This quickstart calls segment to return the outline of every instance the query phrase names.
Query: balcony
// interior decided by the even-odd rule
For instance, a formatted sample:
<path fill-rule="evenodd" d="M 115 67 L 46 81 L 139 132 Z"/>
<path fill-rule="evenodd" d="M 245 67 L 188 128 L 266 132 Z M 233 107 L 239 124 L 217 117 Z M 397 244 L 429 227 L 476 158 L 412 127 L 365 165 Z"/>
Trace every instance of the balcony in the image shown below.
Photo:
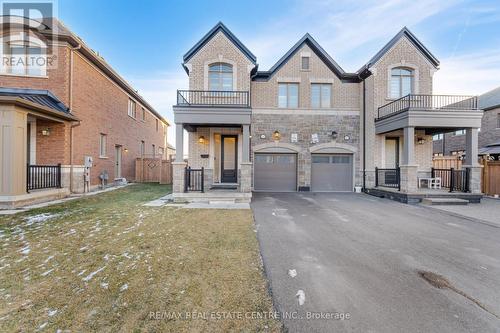
<path fill-rule="evenodd" d="M 242 125 L 249 125 L 251 120 L 250 96 L 248 91 L 216 91 L 194 90 L 177 90 L 177 104 L 173 106 L 174 114 L 174 122 L 181 125 L 189 131 L 193 131 L 200 126 L 232 126 L 239 127 Z"/>
<path fill-rule="evenodd" d="M 249 91 L 215 91 L 193 90 L 177 90 L 177 106 L 189 106 L 212 107 L 238 107 L 249 108 L 250 104 Z"/>
<path fill-rule="evenodd" d="M 376 133 L 379 134 L 407 127 L 424 128 L 430 135 L 434 132 L 444 132 L 460 128 L 476 127 L 479 128 L 483 111 L 478 109 L 478 101 L 477 96 L 445 95 L 424 95 L 410 94 L 379 107 L 375 121 L 376 127 Z"/>

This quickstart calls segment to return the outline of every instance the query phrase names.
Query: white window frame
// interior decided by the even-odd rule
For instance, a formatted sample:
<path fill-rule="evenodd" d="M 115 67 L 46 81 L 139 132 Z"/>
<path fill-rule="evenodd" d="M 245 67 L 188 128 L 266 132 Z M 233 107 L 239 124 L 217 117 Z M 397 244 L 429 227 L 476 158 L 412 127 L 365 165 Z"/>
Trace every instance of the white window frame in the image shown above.
<path fill-rule="evenodd" d="M 301 58 L 301 63 L 300 65 L 301 71 L 310 71 L 311 69 L 311 57 L 307 55 L 302 55 Z M 304 67 L 304 60 L 307 59 L 307 68 Z"/>
<path fill-rule="evenodd" d="M 234 69 L 234 65 L 226 62 L 221 61 L 219 62 L 212 63 L 208 65 L 208 90 L 211 91 L 233 91 L 235 90 L 234 85 L 235 87 Z M 223 74 L 228 74 L 231 78 L 231 85 L 230 89 L 224 89 L 223 80 Z M 213 73 L 218 74 L 218 86 L 216 87 L 212 87 L 211 85 L 210 74 Z M 221 65 L 227 66 L 231 68 L 231 71 L 225 71 L 217 70 L 219 71 L 211 70 L 211 68 L 216 66 L 220 66 Z M 213 89 L 216 88 L 218 89 Z"/>
<path fill-rule="evenodd" d="M 438 141 L 443 139 L 444 138 L 444 134 L 442 133 L 437 134 L 433 135 L 432 139 L 434 140 L 432 141 Z"/>
<path fill-rule="evenodd" d="M 391 100 L 398 99 L 391 96 L 391 87 L 392 71 L 393 69 L 402 68 L 408 69 L 413 71 L 412 94 L 419 94 L 419 68 L 415 64 L 403 62 L 395 63 L 388 66 L 387 71 L 387 94 L 386 99 Z"/>
<path fill-rule="evenodd" d="M 137 107 L 137 103 L 131 98 L 129 98 L 128 107 L 128 115 L 132 118 L 136 119 L 137 113 L 136 115 Z"/>
<path fill-rule="evenodd" d="M 299 107 L 300 103 L 300 84 L 295 82 L 281 82 L 279 83 L 278 84 L 278 108 L 285 108 L 294 109 Z M 290 106 L 290 86 L 293 86 L 292 85 L 297 87 L 297 105 L 295 106 Z M 281 107 L 280 102 L 280 87 L 282 86 L 286 86 L 286 105 Z"/>
<path fill-rule="evenodd" d="M 464 129 L 460 129 L 462 130 L 458 130 L 453 133 L 454 136 L 459 136 L 464 135 L 466 134 L 466 130 Z"/>
<path fill-rule="evenodd" d="M 102 158 L 107 158 L 107 134 L 101 133 L 100 132 L 99 145 L 99 157 Z"/>
<path fill-rule="evenodd" d="M 311 99 L 310 104 L 311 102 L 311 108 L 331 108 L 332 102 L 332 84 L 330 83 L 311 83 L 310 90 L 311 88 L 310 95 Z M 313 86 L 319 86 L 319 101 L 318 105 L 314 106 L 313 103 L 313 93 L 312 95 Z M 328 105 L 323 105 L 323 88 L 324 86 L 328 87 L 330 91 L 330 97 L 328 101 Z"/>
<path fill-rule="evenodd" d="M 141 140 L 140 145 L 140 156 L 143 157 L 144 157 L 145 153 L 145 141 L 143 140 Z"/>
<path fill-rule="evenodd" d="M 13 66 L 5 65 L 2 60 L 0 67 L 0 73 L 10 75 L 16 76 L 37 77 L 46 77 L 47 73 L 46 54 L 46 49 L 40 45 L 41 41 L 36 43 L 36 38 L 25 37 L 27 38 L 24 40 L 18 40 L 14 39 L 10 40 L 2 40 L 0 47 L 1 55 L 5 57 L 18 57 L 18 54 L 12 54 L 12 49 L 15 47 L 24 49 L 24 52 L 22 52 L 22 56 L 24 59 L 24 66 L 19 68 L 23 68 L 23 73 L 17 73 L 13 72 Z M 30 62 L 30 55 L 28 50 L 35 49 L 39 50 L 40 57 L 45 57 L 45 61 L 43 66 L 29 66 Z M 31 68 L 37 68 L 38 73 L 29 72 Z"/>

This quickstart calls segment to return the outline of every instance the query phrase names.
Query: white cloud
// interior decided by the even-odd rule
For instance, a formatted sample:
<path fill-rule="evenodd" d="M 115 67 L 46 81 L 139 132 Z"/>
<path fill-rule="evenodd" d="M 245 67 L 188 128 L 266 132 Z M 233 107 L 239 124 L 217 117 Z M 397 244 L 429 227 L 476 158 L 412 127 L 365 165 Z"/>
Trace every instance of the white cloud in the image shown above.
<path fill-rule="evenodd" d="M 500 85 L 498 78 L 500 77 L 500 48 L 474 52 L 458 56 L 442 59 L 441 60 L 440 70 L 434 76 L 434 94 L 481 94 L 497 87 Z"/>
<path fill-rule="evenodd" d="M 263 24 L 268 27 L 261 31 L 257 31 L 256 37 L 247 41 L 248 46 L 256 55 L 262 69 L 267 69 L 273 64 L 301 37 L 307 32 L 311 33 L 318 41 L 335 59 L 342 58 L 347 62 L 339 64 L 347 70 L 354 71 L 364 64 L 360 60 L 352 57 L 352 51 L 373 41 L 381 41 L 380 47 L 399 31 L 404 26 L 414 26 L 433 16 L 446 10 L 456 4 L 458 0 L 444 0 L 440 1 L 428 0 L 392 0 L 388 1 L 368 0 L 357 1 L 337 0 L 325 0 L 315 3 L 313 7 L 308 0 L 298 1 L 283 17 L 278 17 L 269 24 Z M 360 55 L 366 61 L 375 53 Z"/>

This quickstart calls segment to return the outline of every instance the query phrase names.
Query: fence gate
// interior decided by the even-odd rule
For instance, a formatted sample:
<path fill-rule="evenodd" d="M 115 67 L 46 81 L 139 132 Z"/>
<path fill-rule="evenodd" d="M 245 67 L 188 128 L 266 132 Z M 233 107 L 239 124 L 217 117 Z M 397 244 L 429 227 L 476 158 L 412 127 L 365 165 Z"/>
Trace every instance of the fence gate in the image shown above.
<path fill-rule="evenodd" d="M 163 160 L 160 158 L 147 157 L 143 158 L 137 158 L 135 165 L 135 178 L 137 182 L 157 182 L 161 184 L 172 184 L 172 166 L 171 161 Z"/>
<path fill-rule="evenodd" d="M 482 192 L 489 195 L 496 195 L 494 194 L 500 195 L 500 161 L 489 161 L 483 160 L 482 163 L 483 166 L 482 171 Z"/>
<path fill-rule="evenodd" d="M 434 157 L 433 158 L 433 168 L 438 169 L 450 169 L 452 168 L 456 170 L 462 169 L 462 160 L 459 159 L 458 156 L 436 156 Z"/>

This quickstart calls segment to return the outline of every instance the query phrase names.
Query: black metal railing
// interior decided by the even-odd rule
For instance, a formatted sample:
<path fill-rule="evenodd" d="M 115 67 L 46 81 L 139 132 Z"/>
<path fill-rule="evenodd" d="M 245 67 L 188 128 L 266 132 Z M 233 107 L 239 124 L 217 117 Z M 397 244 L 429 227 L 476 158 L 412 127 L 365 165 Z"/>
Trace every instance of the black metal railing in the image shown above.
<path fill-rule="evenodd" d="M 61 164 L 53 165 L 31 165 L 27 164 L 27 193 L 31 190 L 43 189 L 52 188 L 61 188 Z"/>
<path fill-rule="evenodd" d="M 400 190 L 400 167 L 388 169 L 386 168 L 382 169 L 375 167 L 375 187 L 384 187 L 395 188 Z"/>
<path fill-rule="evenodd" d="M 478 101 L 477 96 L 449 95 L 434 95 L 410 94 L 405 96 L 384 105 L 378 108 L 378 112 L 377 119 L 383 118 L 396 113 L 412 109 L 419 110 L 478 110 Z"/>
<path fill-rule="evenodd" d="M 198 169 L 193 169 L 190 167 L 186 167 L 185 169 L 184 188 L 184 192 L 190 192 L 195 191 L 204 192 L 204 168 Z"/>
<path fill-rule="evenodd" d="M 431 168 L 431 178 L 441 178 L 441 186 L 449 189 L 449 192 L 455 192 L 453 191 L 464 192 L 469 192 L 470 180 L 470 168 L 462 169 L 456 169 L 452 168 L 448 169 L 441 169 Z"/>
<path fill-rule="evenodd" d="M 216 91 L 194 90 L 177 90 L 177 106 L 216 106 L 239 107 L 250 107 L 249 91 Z"/>

